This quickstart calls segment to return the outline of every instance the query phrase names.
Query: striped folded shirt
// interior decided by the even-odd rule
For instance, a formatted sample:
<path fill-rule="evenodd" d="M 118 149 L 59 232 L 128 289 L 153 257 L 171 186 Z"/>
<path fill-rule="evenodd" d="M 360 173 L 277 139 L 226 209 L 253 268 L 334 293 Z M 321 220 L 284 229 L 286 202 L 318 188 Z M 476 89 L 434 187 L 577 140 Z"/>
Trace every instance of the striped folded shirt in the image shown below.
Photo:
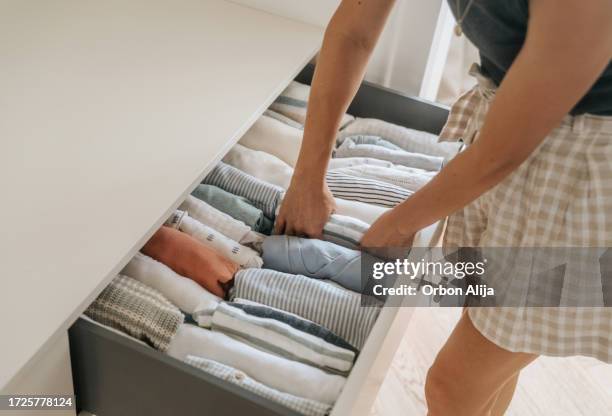
<path fill-rule="evenodd" d="M 333 195 L 338 198 L 378 205 L 384 207 L 394 207 L 408 198 L 413 192 L 392 184 L 372 179 L 358 177 L 335 171 L 329 171 L 326 175 L 326 181 L 329 188 Z"/>

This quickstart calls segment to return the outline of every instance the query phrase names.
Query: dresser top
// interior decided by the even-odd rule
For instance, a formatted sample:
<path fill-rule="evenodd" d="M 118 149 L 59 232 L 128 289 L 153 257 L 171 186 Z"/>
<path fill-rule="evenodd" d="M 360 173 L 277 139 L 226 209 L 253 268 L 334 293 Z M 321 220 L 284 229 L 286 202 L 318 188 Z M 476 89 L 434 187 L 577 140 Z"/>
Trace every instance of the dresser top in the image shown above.
<path fill-rule="evenodd" d="M 0 389 L 56 334 L 66 330 L 184 197 L 312 57 L 321 43 L 323 29 L 220 0 L 126 1 L 89 2 L 60 0 L 52 2 L 4 2 L 0 8 L 0 214 L 5 222 L 0 237 L 1 288 L 0 293 L 0 327 L 2 331 L 0 377 Z"/>

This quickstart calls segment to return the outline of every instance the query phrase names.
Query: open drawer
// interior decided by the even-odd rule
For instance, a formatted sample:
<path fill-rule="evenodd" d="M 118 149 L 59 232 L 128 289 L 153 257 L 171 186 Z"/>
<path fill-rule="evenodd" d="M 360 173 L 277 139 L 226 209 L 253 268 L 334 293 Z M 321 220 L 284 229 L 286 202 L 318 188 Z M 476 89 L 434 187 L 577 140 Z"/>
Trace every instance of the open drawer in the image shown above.
<path fill-rule="evenodd" d="M 293 411 L 207 374 L 193 367 L 146 346 L 137 341 L 84 319 L 79 319 L 69 331 L 74 384 L 78 408 L 101 416 L 140 415 L 157 416 L 173 414 L 188 415 L 245 415 L 254 416 L 299 415 Z M 351 416 L 368 414 L 406 327 L 409 322 L 413 308 L 383 308 L 349 376 L 346 384 L 332 411 L 333 416 Z M 447 108 L 364 83 L 349 109 L 350 114 L 360 117 L 374 117 L 412 128 L 438 133 L 447 117 Z M 426 246 L 438 241 L 441 224 L 434 224 L 420 234 L 415 245 Z M 296 78 L 299 82 L 310 83 L 313 68 L 310 64 Z"/>

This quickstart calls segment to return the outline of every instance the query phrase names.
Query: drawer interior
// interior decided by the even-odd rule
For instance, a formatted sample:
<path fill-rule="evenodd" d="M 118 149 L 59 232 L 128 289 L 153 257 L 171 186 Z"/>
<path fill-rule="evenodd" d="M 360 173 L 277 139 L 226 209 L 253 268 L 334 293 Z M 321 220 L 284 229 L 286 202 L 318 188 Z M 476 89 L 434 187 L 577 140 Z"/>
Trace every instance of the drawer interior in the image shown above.
<path fill-rule="evenodd" d="M 144 345 L 137 341 L 85 319 L 79 319 L 70 330 L 70 343 L 77 407 L 100 416 L 113 415 L 211 415 L 298 416 L 296 412 L 228 383 Z M 404 308 L 383 308 L 379 317 L 348 378 L 344 389 L 333 410 L 332 415 L 356 415 L 361 410 L 369 411 L 368 399 L 361 393 L 374 382 L 380 382 L 403 333 L 402 325 L 407 325 L 411 311 Z M 400 94 L 365 82 L 360 89 L 348 112 L 354 116 L 377 118 L 408 127 L 439 134 L 449 110 L 444 107 Z M 308 65 L 295 80 L 309 85 L 315 67 Z"/>

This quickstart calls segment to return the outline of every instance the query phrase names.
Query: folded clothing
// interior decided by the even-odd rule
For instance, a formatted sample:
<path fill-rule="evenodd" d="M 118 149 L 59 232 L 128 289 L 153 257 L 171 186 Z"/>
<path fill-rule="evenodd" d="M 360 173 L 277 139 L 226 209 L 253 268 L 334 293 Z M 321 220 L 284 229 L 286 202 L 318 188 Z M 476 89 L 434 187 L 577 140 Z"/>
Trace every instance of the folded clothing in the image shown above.
<path fill-rule="evenodd" d="M 236 168 L 261 180 L 280 187 L 283 189 L 287 189 L 290 183 L 293 172 L 293 168 L 277 157 L 265 152 L 248 148 L 237 143 L 226 155 L 223 159 L 224 162 Z"/>
<path fill-rule="evenodd" d="M 165 265 L 141 253 L 137 253 L 124 268 L 121 273 L 134 279 L 158 291 L 184 313 L 189 314 L 198 325 L 209 328 L 211 326 L 212 316 L 221 299 L 206 290 L 194 281 L 178 274 Z"/>
<path fill-rule="evenodd" d="M 354 352 L 356 356 L 360 352 L 342 338 L 328 329 L 322 326 L 295 314 L 288 312 L 269 306 L 245 299 L 240 298 L 236 298 L 231 302 L 225 302 L 229 305 L 243 310 L 250 315 L 276 320 L 288 325 L 300 331 L 310 334 L 342 349 L 348 350 Z"/>
<path fill-rule="evenodd" d="M 378 136 L 368 135 L 354 135 L 352 136 L 348 136 L 355 144 L 360 145 L 372 145 L 381 146 L 393 150 L 402 150 L 402 148 Z"/>
<path fill-rule="evenodd" d="M 126 276 L 118 275 L 111 282 L 85 311 L 85 315 L 102 324 L 119 330 L 161 351 L 166 351 L 184 319 L 183 315 L 178 308 L 167 300 L 160 292 Z"/>
<path fill-rule="evenodd" d="M 438 136 L 427 132 L 412 129 L 386 122 L 382 120 L 366 118 L 358 118 L 341 131 L 337 139 L 341 143 L 346 137 L 356 135 L 367 135 L 378 136 L 398 146 L 407 151 L 441 157 L 447 161 L 454 157 L 461 148 L 461 143 L 441 142 L 438 141 Z"/>
<path fill-rule="evenodd" d="M 272 388 L 283 391 L 296 396 L 329 404 L 333 404 L 339 395 L 346 381 L 344 377 L 327 373 L 320 369 L 263 351 L 219 332 L 212 331 L 189 324 L 182 324 L 171 341 L 167 351 L 168 355 L 183 361 L 190 355 L 196 356 L 216 361 L 243 371 L 247 371 L 252 378 Z"/>
<path fill-rule="evenodd" d="M 322 239 L 350 249 L 357 249 L 362 238 L 370 225 L 358 219 L 338 214 L 332 214 L 327 222 L 324 226 L 322 233 Z"/>
<path fill-rule="evenodd" d="M 402 166 L 403 170 L 395 167 L 389 167 L 370 165 L 357 165 L 359 166 L 344 167 L 331 170 L 330 171 L 363 178 L 376 180 L 404 188 L 409 191 L 414 192 L 421 188 L 435 176 L 436 172 Z"/>
<path fill-rule="evenodd" d="M 286 124 L 278 119 L 262 115 L 241 138 L 239 142 L 242 145 L 251 149 L 262 151 L 277 157 L 292 167 L 295 167 L 302 142 L 303 130 Z"/>
<path fill-rule="evenodd" d="M 282 199 L 283 189 L 279 187 L 259 179 L 223 162 L 219 162 L 208 175 L 204 178 L 203 183 L 216 186 L 235 195 L 243 197 L 252 202 L 254 206 L 262 210 L 264 214 L 269 218 L 274 219 L 277 207 Z"/>
<path fill-rule="evenodd" d="M 358 144 L 349 136 L 342 141 L 342 144 L 335 149 L 334 154 L 334 158 L 355 157 L 369 157 L 389 161 L 393 163 L 420 169 L 437 171 L 441 169 L 444 162 L 444 157 L 434 156 L 421 153 L 410 152 L 402 149 L 398 150 L 392 149 L 374 144 Z"/>
<path fill-rule="evenodd" d="M 326 173 L 326 182 L 330 190 L 335 197 L 372 204 L 384 207 L 393 207 L 406 200 L 413 192 L 398 186 L 381 181 L 349 175 L 333 170 Z"/>
<path fill-rule="evenodd" d="M 251 201 L 247 199 L 233 194 L 213 185 L 204 185 L 202 184 L 197 186 L 192 195 L 219 210 L 244 223 L 254 231 L 265 234 L 270 234 L 273 228 L 273 221 L 265 216 L 261 210 L 252 205 Z"/>
<path fill-rule="evenodd" d="M 212 293 L 220 297 L 225 297 L 225 286 L 233 277 L 239 268 L 237 264 L 225 258 L 187 234 L 166 226 L 162 226 L 145 245 L 142 249 L 143 253 L 163 263 L 180 275 L 190 278 Z"/>
<path fill-rule="evenodd" d="M 286 89 L 281 94 L 270 107 L 273 111 L 279 112 L 292 119 L 297 121 L 303 125 L 305 124 L 307 107 L 311 86 L 294 81 L 292 81 Z M 346 125 L 354 120 L 355 118 L 348 114 L 344 114 L 341 121 L 341 127 Z"/>
<path fill-rule="evenodd" d="M 284 235 L 268 236 L 264 241 L 262 257 L 266 268 L 293 274 L 297 274 L 319 279 L 328 279 L 333 281 L 345 288 L 357 292 L 362 293 L 361 268 L 361 252 L 343 247 L 330 242 L 314 239 L 309 239 Z"/>
<path fill-rule="evenodd" d="M 253 379 L 245 373 L 230 366 L 208 359 L 191 355 L 188 355 L 185 362 L 211 375 L 256 394 L 269 400 L 280 404 L 297 412 L 306 416 L 326 416 L 330 411 L 332 407 L 328 404 L 322 403 L 300 397 L 272 388 Z"/>
<path fill-rule="evenodd" d="M 343 373 L 347 373 L 353 365 L 355 354 L 352 350 L 340 348 L 306 332 L 301 331 L 281 321 L 264 317 L 249 314 L 247 310 L 229 303 L 221 303 L 215 311 L 212 320 L 212 329 L 242 340 L 265 351 L 296 361 L 324 369 L 328 369 Z"/>
<path fill-rule="evenodd" d="M 188 195 L 184 202 L 178 207 L 182 210 L 188 212 L 190 216 L 204 224 L 214 228 L 229 238 L 242 244 L 248 244 L 261 242 L 263 238 L 262 234 L 252 231 L 251 227 L 227 214 L 210 205 L 202 200 L 190 195 Z"/>
<path fill-rule="evenodd" d="M 335 198 L 336 208 L 336 213 L 343 216 L 350 217 L 360 220 L 368 224 L 372 224 L 374 222 L 383 214 L 388 210 L 388 208 L 357 201 L 348 200 L 340 198 Z"/>
<path fill-rule="evenodd" d="M 311 279 L 305 276 L 288 274 L 268 269 L 245 269 L 236 273 L 234 287 L 231 293 L 231 299 L 239 298 L 250 300 L 280 309 L 303 317 L 327 328 L 341 337 L 358 349 L 362 348 L 370 331 L 374 324 L 380 310 L 381 303 L 375 299 L 371 299 L 327 281 Z"/>
<path fill-rule="evenodd" d="M 274 111 L 270 109 L 266 109 L 263 114 L 267 116 L 275 119 L 295 128 L 302 130 L 304 129 L 304 125 L 301 123 L 297 121 L 278 112 Z"/>
<path fill-rule="evenodd" d="M 196 220 L 185 214 L 179 224 L 179 230 L 193 237 L 204 245 L 212 249 L 227 259 L 245 268 L 252 267 L 262 267 L 263 262 L 258 253 L 254 250 L 230 239 L 214 229 Z"/>
<path fill-rule="evenodd" d="M 358 166 L 362 165 L 375 166 L 380 166 L 392 168 L 405 168 L 401 165 L 396 165 L 390 161 L 382 160 L 370 157 L 344 157 L 342 158 L 334 158 L 330 159 L 328 166 L 328 170 L 334 170 L 342 168 Z"/>

